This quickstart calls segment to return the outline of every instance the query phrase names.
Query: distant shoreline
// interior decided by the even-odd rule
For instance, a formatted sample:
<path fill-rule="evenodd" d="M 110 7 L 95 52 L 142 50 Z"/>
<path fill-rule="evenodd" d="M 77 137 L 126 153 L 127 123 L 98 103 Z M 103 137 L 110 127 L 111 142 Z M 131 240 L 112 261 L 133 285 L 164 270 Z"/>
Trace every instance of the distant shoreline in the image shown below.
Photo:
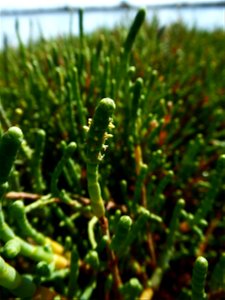
<path fill-rule="evenodd" d="M 39 14 L 59 13 L 70 12 L 78 12 L 81 8 L 77 7 L 63 6 L 64 7 L 48 8 L 26 9 L 5 10 L 1 10 L 0 12 L 0 16 L 26 15 Z M 185 2 L 177 4 L 171 4 L 153 5 L 149 5 L 145 6 L 147 10 L 148 9 L 163 9 L 186 8 L 200 8 L 221 7 L 225 7 L 225 1 L 219 1 L 221 2 L 195 3 L 185 3 Z M 137 10 L 140 6 L 134 6 L 124 3 L 119 4 L 121 5 L 106 7 L 89 7 L 83 8 L 84 12 L 97 12 L 125 10 L 133 10 L 133 9 Z"/>

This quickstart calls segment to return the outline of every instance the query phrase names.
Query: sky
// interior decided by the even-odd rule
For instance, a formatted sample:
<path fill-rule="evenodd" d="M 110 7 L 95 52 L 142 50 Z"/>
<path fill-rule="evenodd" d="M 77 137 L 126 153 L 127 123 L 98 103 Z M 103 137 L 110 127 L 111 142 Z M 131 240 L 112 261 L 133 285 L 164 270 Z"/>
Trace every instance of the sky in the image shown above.
<path fill-rule="evenodd" d="M 65 5 L 77 7 L 96 6 L 110 6 L 119 4 L 122 1 L 116 0 L 94 0 L 96 1 L 90 0 L 48 0 L 50 1 L 42 0 L 9 0 L 3 1 L 5 0 L 1 1 L 0 2 L 0 10 L 2 9 L 6 10 L 11 9 L 28 9 L 39 8 L 56 7 L 65 6 Z M 219 2 L 216 0 L 162 0 L 129 0 L 127 1 L 129 4 L 141 6 L 154 4 L 175 3 L 184 2 L 188 3 L 207 2 Z"/>

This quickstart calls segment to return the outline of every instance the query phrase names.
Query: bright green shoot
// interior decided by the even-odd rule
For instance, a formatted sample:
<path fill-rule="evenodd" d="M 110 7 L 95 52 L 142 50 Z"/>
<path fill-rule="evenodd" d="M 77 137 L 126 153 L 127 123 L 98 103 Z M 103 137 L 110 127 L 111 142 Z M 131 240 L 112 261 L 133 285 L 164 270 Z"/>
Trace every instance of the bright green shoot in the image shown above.
<path fill-rule="evenodd" d="M 93 214 L 99 218 L 104 217 L 105 213 L 104 203 L 101 194 L 101 190 L 100 185 L 98 181 L 98 170 L 99 164 L 102 160 L 103 156 L 102 153 L 107 147 L 105 144 L 105 142 L 111 135 L 107 133 L 107 129 L 113 128 L 112 121 L 111 117 L 115 109 L 115 104 L 113 100 L 109 98 L 103 98 L 99 103 L 95 111 L 93 119 L 89 123 L 87 138 L 87 170 L 88 190 L 90 197 Z"/>
<path fill-rule="evenodd" d="M 0 172 L 0 185 L 4 183 L 8 180 L 8 177 L 14 163 L 16 156 L 18 150 L 20 146 L 23 139 L 23 134 L 21 130 L 17 127 L 10 127 L 7 132 L 3 134 L 0 140 L 0 167 L 1 165 Z"/>
<path fill-rule="evenodd" d="M 207 299 L 207 297 L 205 291 L 205 281 L 207 274 L 208 266 L 208 262 L 204 257 L 200 256 L 196 259 L 193 270 L 192 281 L 191 286 L 192 284 L 192 300 L 203 300 Z"/>
<path fill-rule="evenodd" d="M 15 268 L 11 266 L 7 263 L 0 256 L 0 285 L 10 290 L 13 294 L 22 298 L 23 299 L 26 297 L 31 297 L 34 293 L 36 289 L 36 287 L 34 283 L 29 278 L 25 276 L 21 276 L 15 269 Z"/>

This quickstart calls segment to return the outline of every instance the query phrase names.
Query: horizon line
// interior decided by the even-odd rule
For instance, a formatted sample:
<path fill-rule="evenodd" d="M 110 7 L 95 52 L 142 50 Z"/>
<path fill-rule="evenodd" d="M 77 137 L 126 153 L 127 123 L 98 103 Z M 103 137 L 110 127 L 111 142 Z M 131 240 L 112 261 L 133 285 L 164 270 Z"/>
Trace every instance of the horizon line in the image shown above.
<path fill-rule="evenodd" d="M 206 2 L 202 1 L 203 2 L 196 3 L 180 2 L 182 3 L 159 4 L 155 4 L 141 5 L 139 6 L 135 5 L 131 5 L 126 2 L 122 2 L 118 5 L 106 6 L 94 6 L 80 7 L 66 5 L 62 6 L 41 8 L 21 9 L 0 9 L 0 15 L 3 16 L 15 15 L 34 14 L 61 12 L 78 12 L 81 8 L 84 12 L 105 11 L 109 11 L 125 9 L 138 9 L 141 7 L 148 9 L 179 8 L 188 8 L 195 7 L 193 8 L 202 7 L 225 7 L 225 1 L 210 2 Z"/>

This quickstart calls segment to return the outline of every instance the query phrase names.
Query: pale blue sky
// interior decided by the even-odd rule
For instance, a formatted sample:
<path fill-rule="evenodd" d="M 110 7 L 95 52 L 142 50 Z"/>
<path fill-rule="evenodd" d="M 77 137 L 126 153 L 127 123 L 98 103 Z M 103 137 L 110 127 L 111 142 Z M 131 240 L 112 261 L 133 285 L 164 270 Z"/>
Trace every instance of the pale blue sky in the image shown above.
<path fill-rule="evenodd" d="M 31 8 L 35 8 L 56 7 L 63 6 L 65 5 L 79 7 L 94 6 L 109 6 L 118 4 L 122 1 L 116 0 L 94 0 L 96 1 L 90 0 L 48 0 L 50 1 L 42 0 L 19 0 L 21 1 L 15 0 L 1 0 L 0 3 L 0 9 L 14 9 Z M 204 2 L 217 2 L 217 0 L 178 0 L 135 0 L 129 0 L 128 3 L 135 5 L 141 6 L 153 4 L 174 3 L 185 2 L 189 3 Z"/>

